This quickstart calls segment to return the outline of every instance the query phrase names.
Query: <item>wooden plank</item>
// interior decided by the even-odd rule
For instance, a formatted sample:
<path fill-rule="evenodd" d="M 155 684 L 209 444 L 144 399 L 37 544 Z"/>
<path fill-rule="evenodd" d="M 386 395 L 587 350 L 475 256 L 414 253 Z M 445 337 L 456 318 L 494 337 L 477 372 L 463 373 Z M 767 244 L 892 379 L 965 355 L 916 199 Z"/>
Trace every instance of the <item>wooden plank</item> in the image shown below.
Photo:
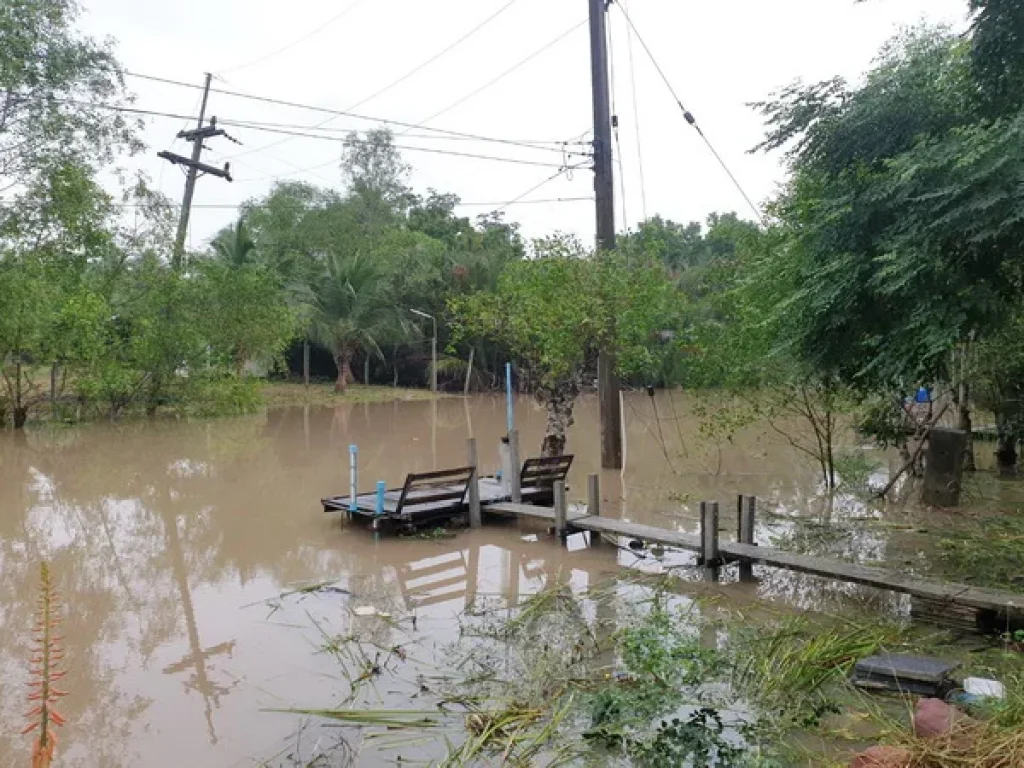
<path fill-rule="evenodd" d="M 977 588 L 961 584 L 938 582 L 877 568 L 787 552 L 771 548 L 732 543 L 721 543 L 720 550 L 728 557 L 844 581 L 936 600 L 971 606 L 978 609 L 1004 611 L 1012 608 L 1014 613 L 1024 612 L 1024 595 Z"/>
<path fill-rule="evenodd" d="M 555 518 L 554 508 L 508 502 L 498 502 L 500 503 L 488 504 L 484 507 L 484 511 L 492 513 L 502 514 L 539 519 L 554 522 Z"/>
<path fill-rule="evenodd" d="M 583 516 L 570 520 L 571 526 L 576 529 L 594 531 L 600 533 L 635 538 L 646 542 L 662 544 L 700 553 L 701 549 L 701 538 L 696 535 L 670 531 L 664 529 L 603 517 Z"/>
<path fill-rule="evenodd" d="M 411 480 L 413 484 L 419 483 L 420 481 L 433 480 L 448 478 L 458 479 L 459 478 L 468 478 L 474 468 L 472 467 L 459 467 L 461 468 L 441 470 L 424 473 L 416 473 L 408 475 L 407 480 Z"/>

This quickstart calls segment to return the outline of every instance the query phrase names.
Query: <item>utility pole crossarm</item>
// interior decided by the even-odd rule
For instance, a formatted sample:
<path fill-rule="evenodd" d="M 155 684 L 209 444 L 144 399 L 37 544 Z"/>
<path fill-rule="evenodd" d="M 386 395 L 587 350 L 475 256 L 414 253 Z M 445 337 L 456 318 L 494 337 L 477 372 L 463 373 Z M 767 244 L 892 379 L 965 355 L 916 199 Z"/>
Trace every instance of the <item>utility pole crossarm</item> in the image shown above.
<path fill-rule="evenodd" d="M 230 163 L 226 163 L 223 169 L 218 168 L 201 162 L 190 160 L 192 159 L 166 151 L 162 151 L 158 153 L 158 157 L 167 160 L 173 164 L 180 165 L 211 175 L 226 179 L 227 181 L 232 182 L 233 180 L 230 174 Z"/>

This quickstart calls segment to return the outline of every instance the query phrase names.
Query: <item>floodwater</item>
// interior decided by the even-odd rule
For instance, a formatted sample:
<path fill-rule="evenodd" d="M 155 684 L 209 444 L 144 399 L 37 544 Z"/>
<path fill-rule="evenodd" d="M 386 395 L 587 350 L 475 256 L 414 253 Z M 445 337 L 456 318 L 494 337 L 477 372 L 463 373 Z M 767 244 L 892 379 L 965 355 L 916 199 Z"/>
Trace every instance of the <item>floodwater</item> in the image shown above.
<path fill-rule="evenodd" d="M 656 571 L 693 562 L 688 554 L 637 553 L 573 540 L 568 550 L 556 547 L 544 534 L 507 525 L 435 539 L 381 538 L 320 511 L 319 498 L 348 492 L 348 445 L 358 443 L 363 491 L 379 478 L 398 485 L 407 473 L 463 464 L 469 435 L 477 437 L 484 471 L 497 469 L 497 444 L 505 428 L 505 403 L 498 397 L 278 409 L 254 417 L 187 423 L 100 424 L 0 436 L 0 662 L 3 684 L 0 765 L 28 763 L 30 737 L 21 735 L 31 620 L 41 560 L 49 562 L 63 606 L 68 696 L 60 706 L 67 724 L 59 733 L 62 766 L 216 766 L 293 765 L 319 748 L 324 729 L 300 729 L 301 717 L 266 710 L 338 706 L 348 687 L 334 655 L 317 651 L 327 635 L 364 627 L 382 650 L 411 639 L 423 665 L 443 666 L 444 647 L 458 637 L 457 617 L 478 597 L 498 598 L 509 604 L 559 578 L 582 590 L 628 567 Z M 601 473 L 604 514 L 695 533 L 700 500 L 722 501 L 724 530 L 732 530 L 736 493 L 761 498 L 758 541 L 778 539 L 806 549 L 913 568 L 925 554 L 904 524 L 802 540 L 834 519 L 915 519 L 913 507 L 890 513 L 858 503 L 824 503 L 815 469 L 780 436 L 762 425 L 745 429 L 731 441 L 704 439 L 686 398 L 626 396 L 626 470 Z M 904 616 L 909 608 L 900 597 L 783 572 L 764 572 L 758 586 L 727 582 L 716 587 L 725 602 L 765 600 L 792 610 L 856 607 Z M 582 498 L 587 474 L 599 471 L 596 402 L 583 400 L 568 445 L 577 457 L 570 480 L 572 498 Z M 525 455 L 539 446 L 545 417 L 529 400 L 520 400 L 515 409 Z M 365 705 L 415 708 L 416 684 L 376 689 Z M 278 597 L 308 584 L 332 582 L 332 590 Z M 359 765 L 394 764 L 367 747 Z"/>

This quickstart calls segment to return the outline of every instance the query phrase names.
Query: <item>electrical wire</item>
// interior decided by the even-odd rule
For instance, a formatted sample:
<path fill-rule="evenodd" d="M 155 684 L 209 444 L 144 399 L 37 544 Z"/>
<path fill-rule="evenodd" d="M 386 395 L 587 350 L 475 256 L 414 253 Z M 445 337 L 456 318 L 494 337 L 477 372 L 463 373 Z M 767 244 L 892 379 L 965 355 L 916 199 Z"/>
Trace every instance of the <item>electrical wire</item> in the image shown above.
<path fill-rule="evenodd" d="M 572 166 L 564 166 L 550 176 L 541 181 L 510 201 L 503 204 L 499 208 L 495 209 L 495 213 L 500 213 L 509 207 L 519 203 L 534 192 L 563 175 L 568 174 L 575 170 L 585 166 L 583 164 Z"/>
<path fill-rule="evenodd" d="M 503 72 L 482 85 L 416 124 L 414 128 L 425 128 L 428 123 L 460 106 L 482 92 L 504 79 L 556 45 L 586 24 L 588 20 L 584 19 L 545 44 Z"/>
<path fill-rule="evenodd" d="M 695 129 L 717 161 L 758 219 L 763 224 L 767 223 L 762 213 L 752 200 L 699 125 L 690 111 L 686 109 L 671 82 L 633 22 L 628 12 L 620 2 L 616 4 L 649 58 L 680 109 L 685 120 Z"/>
<path fill-rule="evenodd" d="M 609 53 L 610 75 L 610 94 L 612 126 L 615 148 L 613 157 L 618 166 L 618 176 L 620 188 L 622 219 L 622 226 L 628 229 L 628 217 L 625 174 L 621 146 L 619 128 L 619 117 L 617 107 L 616 80 L 616 72 L 612 29 L 610 22 L 606 27 L 606 45 Z"/>
<path fill-rule="evenodd" d="M 647 221 L 648 215 L 645 174 L 643 158 L 639 108 L 636 84 L 634 48 L 633 43 L 633 30 L 628 24 L 626 30 L 632 102 L 636 147 L 641 197 L 641 202 L 643 221 Z M 620 0 L 620 1 L 628 13 L 628 0 Z"/>
<path fill-rule="evenodd" d="M 484 142 L 518 146 L 561 153 L 560 149 L 549 147 L 541 147 L 517 140 L 489 136 L 448 129 L 417 125 L 407 122 L 360 114 L 348 111 L 252 94 L 221 88 L 211 88 L 211 93 L 280 106 L 328 114 L 403 128 L 420 129 L 434 133 L 465 139 L 472 139 Z M 128 76 L 190 89 L 203 89 L 201 85 L 130 71 L 124 71 Z"/>
<path fill-rule="evenodd" d="M 467 202 L 459 202 L 456 207 L 498 208 L 502 206 L 546 204 L 565 204 L 581 202 L 592 202 L 594 198 L 585 196 L 578 197 L 568 197 L 522 200 L 516 200 L 512 202 L 495 201 Z M 243 207 L 250 209 L 260 209 L 268 207 L 262 204 L 251 204 L 246 202 L 237 204 L 226 203 L 220 204 L 211 203 L 207 204 L 192 203 L 191 209 L 218 210 L 234 210 Z M 171 209 L 177 209 L 181 208 L 181 203 L 168 203 L 164 204 L 146 203 L 109 203 L 108 207 L 118 209 L 160 208 Z M 1 201 L 0 207 L 14 207 L 15 203 L 11 201 Z"/>
<path fill-rule="evenodd" d="M 243 64 L 220 70 L 218 74 L 222 75 L 227 73 L 234 72 L 250 67 L 268 60 L 300 44 L 322 32 L 347 15 L 365 0 L 353 0 L 353 2 L 338 14 L 324 22 L 314 30 L 284 46 L 258 58 Z"/>
<path fill-rule="evenodd" d="M 351 111 L 365 104 L 410 78 L 423 69 L 441 58 L 449 52 L 470 38 L 519 0 L 511 0 L 496 12 L 474 27 L 468 32 L 423 63 L 415 67 L 404 75 L 368 97 L 348 107 L 345 111 Z M 282 145 L 292 139 L 285 138 L 253 151 L 259 151 Z M 312 127 L 317 128 L 323 127 L 335 120 L 337 116 L 331 116 Z M 237 157 L 248 153 L 240 153 Z"/>
<path fill-rule="evenodd" d="M 473 36 L 501 15 L 520 0 L 510 0 L 508 2 L 456 40 L 403 75 L 349 108 L 351 110 L 359 108 L 408 80 L 430 65 L 437 61 Z"/>
<path fill-rule="evenodd" d="M 562 168 L 565 164 L 518 158 L 497 156 L 443 149 L 396 144 L 394 148 L 407 151 L 433 154 L 538 167 Z M 354 141 L 351 137 L 347 138 L 326 136 L 282 129 L 264 127 L 255 123 L 245 123 L 249 129 L 331 142 L 337 144 Z M 108 104 L 90 104 L 91 107 L 135 114 L 165 117 L 171 119 L 187 119 L 187 116 Z M 222 121 L 217 124 L 234 125 L 246 121 Z M 321 167 L 328 163 L 307 168 L 299 169 L 299 173 Z M 239 156 L 224 156 L 231 163 Z M 63 103 L 75 104 L 74 100 L 59 100 Z M 562 149 L 554 149 L 560 154 L 566 155 Z M 358 143 L 364 143 L 368 140 L 354 139 Z M 572 156 L 580 153 L 568 153 Z"/>

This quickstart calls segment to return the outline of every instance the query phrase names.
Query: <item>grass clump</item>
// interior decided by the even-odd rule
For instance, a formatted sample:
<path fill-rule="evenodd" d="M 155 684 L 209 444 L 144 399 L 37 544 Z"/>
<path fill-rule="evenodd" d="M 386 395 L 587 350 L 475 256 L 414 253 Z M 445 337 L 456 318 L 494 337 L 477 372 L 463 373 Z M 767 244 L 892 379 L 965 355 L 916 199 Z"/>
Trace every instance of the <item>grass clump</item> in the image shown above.
<path fill-rule="evenodd" d="M 1024 589 L 1024 516 L 1007 516 L 986 519 L 980 526 L 972 530 L 960 530 L 941 539 L 939 546 L 939 553 L 944 570 L 953 572 L 961 580 L 983 586 L 1019 590 Z"/>

